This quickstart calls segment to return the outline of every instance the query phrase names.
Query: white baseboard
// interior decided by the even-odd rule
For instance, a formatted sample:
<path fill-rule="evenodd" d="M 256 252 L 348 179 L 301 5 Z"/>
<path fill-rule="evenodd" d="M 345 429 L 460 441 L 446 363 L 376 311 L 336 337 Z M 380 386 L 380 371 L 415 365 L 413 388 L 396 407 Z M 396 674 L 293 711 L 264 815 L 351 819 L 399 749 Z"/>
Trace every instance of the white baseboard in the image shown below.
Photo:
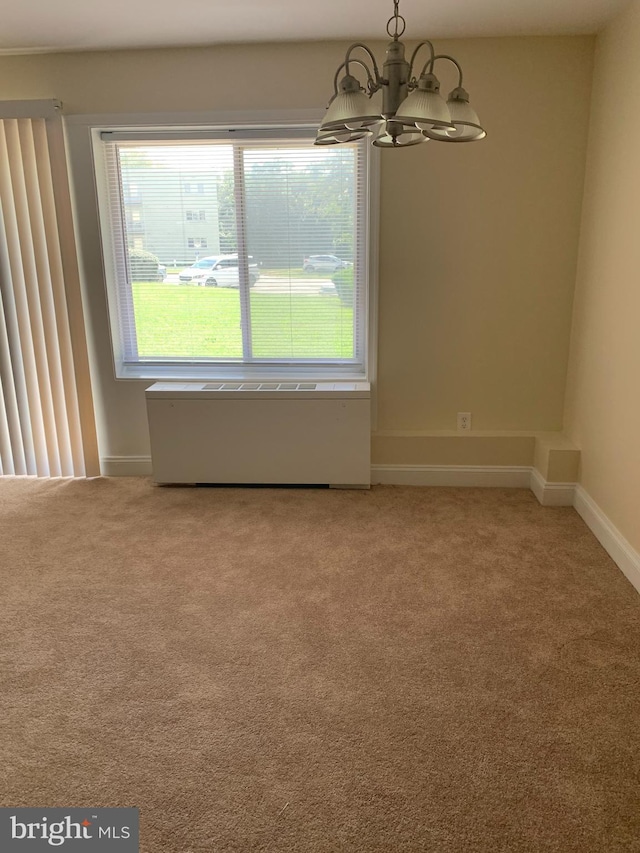
<path fill-rule="evenodd" d="M 151 456 L 106 456 L 101 458 L 101 472 L 103 476 L 150 476 L 152 472 Z"/>
<path fill-rule="evenodd" d="M 601 544 L 638 592 L 640 592 L 640 554 L 631 545 L 622 534 L 611 522 L 581 485 L 577 485 L 575 489 L 574 507 Z"/>
<path fill-rule="evenodd" d="M 374 465 L 371 469 L 371 483 L 378 484 L 427 486 L 448 486 L 513 487 L 530 488 L 531 468 L 527 466 L 453 466 L 431 465 Z M 151 456 L 107 456 L 101 458 L 101 468 L 103 476 L 150 476 L 152 472 Z"/>
<path fill-rule="evenodd" d="M 389 465 L 381 464 L 371 466 L 371 484 L 426 486 L 498 487 L 530 488 L 543 506 L 571 506 L 574 502 L 574 483 L 551 483 L 544 480 L 538 471 L 528 466 L 468 466 L 446 465 Z M 107 456 L 101 458 L 101 468 L 103 476 L 150 476 L 152 472 L 151 456 Z"/>
<path fill-rule="evenodd" d="M 543 506 L 573 506 L 575 483 L 556 483 L 546 481 L 537 470 L 527 466 L 483 466 L 399 465 L 374 465 L 371 469 L 371 482 L 392 485 L 483 487 L 513 487 L 530 488 Z"/>
<path fill-rule="evenodd" d="M 532 467 L 530 477 L 530 488 L 542 506 L 573 506 L 576 483 L 558 483 L 546 481 L 536 469 Z"/>
<path fill-rule="evenodd" d="M 527 466 L 468 466 L 446 465 L 372 465 L 371 470 L 371 484 L 426 486 L 496 487 L 515 487 L 526 488 L 530 487 L 531 468 Z"/>

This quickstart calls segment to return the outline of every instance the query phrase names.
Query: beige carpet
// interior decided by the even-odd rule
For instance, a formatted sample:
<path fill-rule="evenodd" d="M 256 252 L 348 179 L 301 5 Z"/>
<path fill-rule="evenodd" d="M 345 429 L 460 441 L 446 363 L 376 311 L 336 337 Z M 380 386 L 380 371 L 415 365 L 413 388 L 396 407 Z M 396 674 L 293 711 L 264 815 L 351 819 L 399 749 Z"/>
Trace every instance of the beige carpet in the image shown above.
<path fill-rule="evenodd" d="M 528 851 L 640 851 L 640 599 L 572 509 L 541 508 L 528 490 L 377 488 L 365 491 L 156 488 L 144 479 L 67 482 L 0 480 L 1 633 L 0 803 L 13 806 L 138 806 L 141 811 L 141 849 L 147 853 L 399 851 Z"/>

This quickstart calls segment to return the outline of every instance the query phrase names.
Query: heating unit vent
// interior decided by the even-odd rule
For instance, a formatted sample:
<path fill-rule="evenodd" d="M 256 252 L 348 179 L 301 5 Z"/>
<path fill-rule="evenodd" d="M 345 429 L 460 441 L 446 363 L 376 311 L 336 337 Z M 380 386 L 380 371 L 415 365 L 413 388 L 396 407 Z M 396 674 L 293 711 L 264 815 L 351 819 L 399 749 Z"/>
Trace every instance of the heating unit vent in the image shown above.
<path fill-rule="evenodd" d="M 236 391 L 314 391 L 318 388 L 316 383 L 208 383 L 203 385 L 203 390 Z"/>
<path fill-rule="evenodd" d="M 370 385 L 365 382 L 247 382 L 217 381 L 213 382 L 158 382 L 146 390 L 154 478 L 160 483 L 315 484 L 368 487 L 370 480 Z"/>

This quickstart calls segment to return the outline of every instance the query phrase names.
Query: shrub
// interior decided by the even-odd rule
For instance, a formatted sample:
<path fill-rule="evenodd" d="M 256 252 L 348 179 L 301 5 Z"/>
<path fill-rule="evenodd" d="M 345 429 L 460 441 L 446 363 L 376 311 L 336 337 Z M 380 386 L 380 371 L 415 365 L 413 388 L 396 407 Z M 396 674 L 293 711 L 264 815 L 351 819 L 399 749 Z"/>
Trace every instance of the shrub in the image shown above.
<path fill-rule="evenodd" d="M 129 260 L 131 279 L 133 281 L 148 281 L 152 282 L 158 280 L 159 262 L 158 258 L 151 253 L 140 249 L 129 249 Z"/>
<path fill-rule="evenodd" d="M 354 277 L 354 270 L 352 266 L 335 272 L 332 279 L 337 292 L 343 305 L 353 307 Z"/>

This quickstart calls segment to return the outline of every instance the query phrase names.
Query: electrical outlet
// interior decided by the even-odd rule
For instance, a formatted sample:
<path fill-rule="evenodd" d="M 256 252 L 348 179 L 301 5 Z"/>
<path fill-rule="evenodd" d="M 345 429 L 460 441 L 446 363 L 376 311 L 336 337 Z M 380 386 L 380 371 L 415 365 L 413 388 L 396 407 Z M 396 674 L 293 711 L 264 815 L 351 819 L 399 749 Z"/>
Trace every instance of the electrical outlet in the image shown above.
<path fill-rule="evenodd" d="M 458 412 L 457 415 L 457 427 L 458 431 L 467 431 L 471 430 L 471 412 Z"/>

